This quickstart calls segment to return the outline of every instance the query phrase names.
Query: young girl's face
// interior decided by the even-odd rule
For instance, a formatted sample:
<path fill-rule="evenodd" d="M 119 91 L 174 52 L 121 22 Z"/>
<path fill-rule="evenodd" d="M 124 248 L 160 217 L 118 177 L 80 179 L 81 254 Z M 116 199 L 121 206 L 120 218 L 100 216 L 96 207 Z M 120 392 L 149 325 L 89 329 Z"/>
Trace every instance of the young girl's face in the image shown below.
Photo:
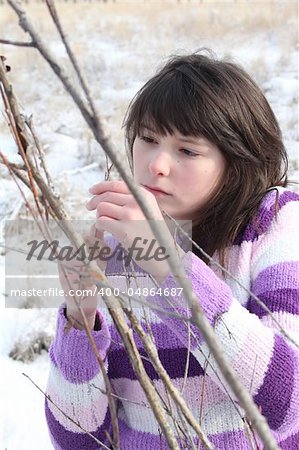
<path fill-rule="evenodd" d="M 154 194 L 158 203 L 159 207 L 178 220 L 191 220 L 196 218 L 200 209 L 212 196 L 218 186 L 226 167 L 226 160 L 217 146 L 204 137 L 184 136 L 177 131 L 172 135 L 161 136 L 148 128 L 144 127 L 134 141 L 133 150 L 133 169 L 134 177 L 137 183 L 144 186 Z"/>

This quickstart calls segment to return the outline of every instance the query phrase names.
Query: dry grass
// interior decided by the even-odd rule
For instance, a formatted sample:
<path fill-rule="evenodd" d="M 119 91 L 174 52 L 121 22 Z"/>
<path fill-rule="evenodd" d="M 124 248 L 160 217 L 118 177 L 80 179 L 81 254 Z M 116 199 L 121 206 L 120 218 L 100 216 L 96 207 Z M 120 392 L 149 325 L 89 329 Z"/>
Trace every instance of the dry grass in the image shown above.
<path fill-rule="evenodd" d="M 252 38 L 262 31 L 267 31 L 280 41 L 283 53 L 288 52 L 297 43 L 297 4 L 290 2 L 220 2 L 172 2 L 146 0 L 143 4 L 139 1 L 108 3 L 56 3 L 65 29 L 70 38 L 73 48 L 86 67 L 92 67 L 92 73 L 101 73 L 105 65 L 95 41 L 99 43 L 106 39 L 114 42 L 119 51 L 119 62 L 113 54 L 109 58 L 119 63 L 124 71 L 139 69 L 137 59 L 142 58 L 143 73 L 148 73 L 159 57 L 185 48 L 194 50 L 209 42 L 213 43 L 224 38 L 228 40 L 232 34 L 239 44 Z M 47 12 L 46 5 L 31 3 L 26 8 L 45 39 L 55 51 L 60 59 L 64 59 L 63 50 L 57 50 L 58 38 Z M 12 39 L 27 40 L 27 36 L 18 28 L 16 16 L 6 4 L 0 8 L 0 23 L 1 37 Z M 6 54 L 12 64 L 16 61 L 18 67 L 24 67 L 27 63 L 40 72 L 43 64 L 32 49 L 19 51 L 0 45 L 0 54 Z M 121 53 L 122 48 L 128 48 L 132 58 L 125 54 L 122 58 Z M 95 58 L 90 59 L 90 44 L 94 47 Z M 82 35 L 87 30 L 90 35 L 91 42 Z"/>
<path fill-rule="evenodd" d="M 221 52 L 233 57 L 235 49 L 241 48 L 256 47 L 259 36 L 275 43 L 280 48 L 277 65 L 277 72 L 288 64 L 291 52 L 296 48 L 298 18 L 296 2 L 258 1 L 202 1 L 165 1 L 149 0 L 123 1 L 117 0 L 116 3 L 86 2 L 70 3 L 56 2 L 65 30 L 87 76 L 108 130 L 118 148 L 123 151 L 123 134 L 121 126 L 126 107 L 139 86 L 155 72 L 158 63 L 164 61 L 169 54 L 193 51 L 206 45 L 218 51 L 220 45 L 227 49 Z M 19 49 L 0 45 L 0 54 L 5 54 L 12 67 L 11 79 L 23 104 L 27 107 L 29 113 L 34 112 L 37 125 L 44 124 L 48 119 L 51 130 L 55 131 L 61 123 L 73 126 L 74 136 L 80 138 L 84 132 L 79 115 L 75 115 L 72 103 L 46 65 L 33 49 Z M 48 15 L 46 5 L 31 2 L 26 7 L 35 24 L 60 61 L 66 63 L 66 58 L 53 25 Z M 16 16 L 6 4 L 0 7 L 0 36 L 7 39 L 28 40 L 27 36 L 18 28 Z M 261 48 L 256 48 L 256 55 L 247 63 L 246 49 L 244 55 L 245 67 L 254 77 L 258 83 L 263 83 L 269 75 L 268 69 Z M 73 124 L 66 123 L 68 111 L 72 118 Z M 87 149 L 83 157 L 90 161 L 90 153 Z"/>
<path fill-rule="evenodd" d="M 197 1 L 184 2 L 170 1 L 125 1 L 119 0 L 115 3 L 92 3 L 78 2 L 77 4 L 56 2 L 57 7 L 67 31 L 74 35 L 74 30 L 79 29 L 82 22 L 88 23 L 88 28 L 95 33 L 101 24 L 100 33 L 109 33 L 110 38 L 128 39 L 136 33 L 136 24 L 147 24 L 147 31 L 157 32 L 157 26 L 161 27 L 161 17 L 164 19 L 169 18 L 173 28 L 189 34 L 197 33 L 199 27 L 204 36 L 214 36 L 238 28 L 245 33 L 254 33 L 261 30 L 274 30 L 288 24 L 290 20 L 296 21 L 298 15 L 297 2 L 288 1 L 284 2 L 255 0 L 254 2 L 244 1 L 233 2 L 232 0 L 218 2 L 206 0 L 201 3 Z M 25 7 L 38 24 L 39 30 L 46 34 L 52 34 L 54 29 L 51 23 L 47 18 L 47 9 L 45 5 L 31 2 Z M 11 10 L 8 5 L 0 6 L 0 29 L 4 30 L 16 21 L 15 15 Z M 166 20 L 163 25 L 168 26 Z M 80 34 L 77 41 L 80 42 Z"/>

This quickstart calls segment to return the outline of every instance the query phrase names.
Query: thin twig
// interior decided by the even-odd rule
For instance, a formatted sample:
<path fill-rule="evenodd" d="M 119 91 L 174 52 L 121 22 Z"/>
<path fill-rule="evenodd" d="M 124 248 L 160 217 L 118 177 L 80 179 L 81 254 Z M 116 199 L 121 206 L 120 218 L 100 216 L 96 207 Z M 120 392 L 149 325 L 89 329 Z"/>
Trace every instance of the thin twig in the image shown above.
<path fill-rule="evenodd" d="M 180 393 L 178 389 L 174 386 L 171 379 L 162 364 L 159 358 L 157 353 L 157 349 L 155 348 L 132 312 L 125 308 L 124 310 L 132 325 L 134 329 L 142 340 L 147 353 L 150 357 L 154 365 L 155 369 L 174 401 L 178 405 L 189 424 L 193 428 L 197 434 L 199 438 L 203 443 L 206 449 L 212 450 L 211 445 L 207 438 L 202 431 L 197 421 L 194 417 Z"/>
<path fill-rule="evenodd" d="M 5 165 L 10 173 L 12 177 L 12 178 L 17 177 L 26 185 L 29 190 L 31 190 L 30 188 L 30 184 L 28 178 L 20 171 L 24 169 L 19 169 L 16 165 L 7 160 L 7 159 L 1 150 L 0 151 L 1 164 Z M 16 181 L 15 179 L 15 183 L 17 183 Z"/>
<path fill-rule="evenodd" d="M 11 45 L 21 47 L 36 47 L 33 41 L 30 42 L 12 41 L 13 40 L 0 39 L 0 44 Z"/>
<path fill-rule="evenodd" d="M 65 33 L 61 25 L 59 17 L 53 0 L 46 0 L 46 3 L 51 16 L 59 34 L 64 45 L 67 53 L 79 80 L 81 86 L 85 95 L 91 110 L 93 116 L 97 116 L 97 112 L 88 86 L 84 76 L 72 50 L 69 44 Z"/>
<path fill-rule="evenodd" d="M 95 342 L 92 336 L 81 304 L 79 304 L 79 308 L 81 315 L 83 319 L 84 327 L 88 337 L 88 339 L 91 344 L 94 353 L 96 357 L 103 376 L 106 388 L 108 402 L 111 415 L 111 419 L 113 432 L 113 441 L 112 443 L 113 449 L 117 450 L 120 449 L 119 435 L 119 431 L 116 406 L 112 396 L 112 388 L 111 383 L 109 378 L 103 361 L 98 350 Z"/>
<path fill-rule="evenodd" d="M 109 310 L 114 322 L 116 328 L 121 337 L 129 356 L 137 378 L 141 384 L 154 413 L 162 430 L 168 445 L 173 450 L 179 450 L 179 447 L 168 421 L 165 410 L 162 406 L 156 391 L 151 380 L 146 372 L 139 353 L 135 342 L 133 336 L 132 330 L 127 325 L 121 316 L 120 310 L 114 308 Z M 111 302 L 111 297 L 107 300 Z"/>
<path fill-rule="evenodd" d="M 47 394 L 31 379 L 29 375 L 22 373 L 25 377 L 29 379 L 29 380 L 45 397 L 50 403 L 62 413 L 65 418 L 66 418 L 75 425 L 81 430 L 89 436 L 98 444 L 108 450 L 111 448 L 107 447 L 104 443 L 99 440 L 88 431 L 83 428 L 80 424 L 80 423 L 76 421 L 65 413 L 51 398 L 48 394 Z"/>
<path fill-rule="evenodd" d="M 9 162 L 10 168 L 17 170 L 24 171 L 26 171 L 26 168 L 24 164 L 20 164 Z M 5 161 L 0 161 L 0 164 L 7 165 L 3 162 Z"/>
<path fill-rule="evenodd" d="M 46 166 L 44 157 L 45 155 L 40 141 L 38 137 L 33 123 L 32 116 L 28 118 L 26 116 L 24 119 L 25 124 L 28 126 L 34 141 L 35 147 L 37 149 L 41 166 L 44 172 L 50 188 L 53 193 L 54 189 L 54 184 L 48 170 Z"/>
<path fill-rule="evenodd" d="M 187 381 L 188 374 L 190 361 L 190 357 L 191 349 L 190 351 L 191 343 L 191 336 L 190 323 L 187 323 L 188 331 L 188 335 L 187 352 L 187 356 L 185 365 L 185 369 L 183 381 L 182 386 L 180 391 L 182 395 Z"/>
<path fill-rule="evenodd" d="M 139 402 L 128 399 L 119 395 L 115 393 L 112 393 L 112 395 L 115 399 L 123 401 L 129 403 L 139 406 L 145 407 L 146 408 L 151 409 L 150 405 L 145 403 L 146 402 Z M 91 384 L 92 387 L 100 391 L 102 394 L 107 395 L 107 392 L 98 386 L 94 385 L 96 384 Z"/>

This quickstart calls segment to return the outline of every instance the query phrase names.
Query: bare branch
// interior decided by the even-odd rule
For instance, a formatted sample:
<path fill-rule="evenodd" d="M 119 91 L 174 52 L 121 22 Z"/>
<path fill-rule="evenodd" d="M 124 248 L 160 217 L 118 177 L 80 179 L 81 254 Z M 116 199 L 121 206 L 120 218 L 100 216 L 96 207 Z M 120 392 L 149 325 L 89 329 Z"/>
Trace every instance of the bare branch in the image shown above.
<path fill-rule="evenodd" d="M 24 171 L 24 167 L 25 166 L 21 165 L 14 164 L 7 160 L 7 159 L 0 149 L 0 163 L 6 166 L 12 177 L 18 177 L 28 188 L 30 191 L 30 184 L 27 177 L 20 171 Z"/>
<path fill-rule="evenodd" d="M 52 191 L 54 191 L 54 184 L 52 180 L 48 170 L 47 169 L 44 158 L 44 152 L 41 144 L 36 132 L 33 122 L 32 117 L 27 118 L 26 116 L 24 119 L 25 124 L 28 126 L 34 141 L 35 147 L 37 149 L 41 166 L 44 172 L 49 186 Z"/>
<path fill-rule="evenodd" d="M 22 120 L 20 114 L 16 99 L 13 93 L 12 88 L 6 76 L 7 70 L 4 61 L 1 57 L 0 60 L 0 80 L 1 96 L 5 107 L 5 111 L 9 122 L 12 128 L 14 137 L 18 145 L 19 154 L 21 149 L 26 152 L 30 142 L 28 137 Z M 25 165 L 27 163 L 24 161 Z"/>
<path fill-rule="evenodd" d="M 97 115 L 96 109 L 88 86 L 86 81 L 82 73 L 81 69 L 69 44 L 66 36 L 60 22 L 55 5 L 53 0 L 46 0 L 46 3 L 51 16 L 60 36 L 70 60 L 73 66 L 79 80 L 81 86 L 84 92 L 91 110 L 93 117 Z"/>
<path fill-rule="evenodd" d="M 179 447 L 172 430 L 169 425 L 165 410 L 162 406 L 156 391 L 149 376 L 147 375 L 134 339 L 132 330 L 129 328 L 121 315 L 119 308 L 114 308 L 109 310 L 114 322 L 114 324 L 121 337 L 129 356 L 136 375 L 145 393 L 152 408 L 152 410 L 158 421 L 169 447 L 174 450 L 179 450 Z M 111 297 L 107 300 L 111 303 Z"/>
<path fill-rule="evenodd" d="M 11 45 L 21 47 L 35 47 L 35 44 L 31 41 L 32 42 L 27 42 L 13 41 L 4 39 L 0 39 L 0 44 Z"/>
<path fill-rule="evenodd" d="M 29 375 L 22 373 L 26 378 L 28 378 L 31 383 L 44 395 L 46 399 L 58 409 L 63 415 L 66 418 L 71 422 L 77 426 L 81 430 L 89 436 L 97 443 L 104 448 L 108 450 L 111 448 L 107 447 L 104 443 L 99 440 L 88 431 L 83 428 L 80 424 L 80 423 L 76 421 L 65 413 L 51 398 L 48 394 L 47 394 L 31 379 Z"/>
<path fill-rule="evenodd" d="M 120 449 L 119 434 L 116 405 L 113 399 L 112 394 L 112 387 L 103 361 L 99 353 L 95 342 L 92 336 L 85 316 L 84 311 L 79 303 L 79 309 L 83 318 L 84 326 L 86 332 L 94 353 L 96 357 L 103 376 L 106 388 L 107 395 L 109 407 L 111 415 L 111 419 L 113 431 L 113 440 L 112 444 L 114 449 L 116 450 Z"/>
<path fill-rule="evenodd" d="M 146 334 L 134 315 L 127 309 L 123 309 L 130 320 L 133 327 L 138 334 L 143 343 L 146 350 L 153 364 L 156 371 L 163 382 L 167 390 L 170 394 L 173 399 L 177 404 L 181 410 L 184 416 L 190 425 L 196 432 L 200 440 L 204 445 L 207 450 L 211 450 L 212 448 L 211 444 L 206 437 L 202 431 L 200 426 L 198 422 L 194 417 L 178 389 L 174 387 L 171 379 L 162 364 L 159 358 L 156 347 L 152 343 Z"/>
<path fill-rule="evenodd" d="M 17 171 L 26 171 L 26 168 L 24 164 L 19 164 L 10 162 L 10 167 Z M 3 158 L 2 161 L 0 161 L 1 164 L 6 165 L 4 162 Z M 1 154 L 3 155 L 2 151 Z"/>
<path fill-rule="evenodd" d="M 33 42 L 35 46 L 43 57 L 48 63 L 54 72 L 56 74 L 63 84 L 68 93 L 69 93 L 77 105 L 84 118 L 92 129 L 94 125 L 94 121 L 91 113 L 86 106 L 83 99 L 78 91 L 73 85 L 64 70 L 59 64 L 46 45 L 43 41 L 40 36 L 31 23 L 28 19 L 24 10 L 21 4 L 17 1 L 11 0 L 7 0 L 12 9 L 15 11 L 19 18 L 19 24 L 24 31 L 29 33 Z"/>

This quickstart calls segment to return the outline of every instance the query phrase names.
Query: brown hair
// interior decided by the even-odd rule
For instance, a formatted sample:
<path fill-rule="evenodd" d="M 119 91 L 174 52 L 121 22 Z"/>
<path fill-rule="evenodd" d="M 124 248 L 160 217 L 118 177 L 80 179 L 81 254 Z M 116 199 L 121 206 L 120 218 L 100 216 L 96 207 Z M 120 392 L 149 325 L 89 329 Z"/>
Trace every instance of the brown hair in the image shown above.
<path fill-rule="evenodd" d="M 148 125 L 164 136 L 168 133 L 173 134 L 176 128 L 182 135 L 204 136 L 218 146 L 226 158 L 227 168 L 224 179 L 220 181 L 218 190 L 201 210 L 197 220 L 193 222 L 192 238 L 211 256 L 218 249 L 223 262 L 224 249 L 230 246 L 256 212 L 262 198 L 271 186 L 287 186 L 287 154 L 283 143 L 280 129 L 275 116 L 268 102 L 259 87 L 241 67 L 225 60 L 218 60 L 209 51 L 209 56 L 198 52 L 185 56 L 172 56 L 165 66 L 143 86 L 133 99 L 128 109 L 124 122 L 125 132 L 130 158 L 132 158 L 133 143 L 142 126 Z M 204 259 L 197 248 L 193 248 L 194 253 Z"/>

